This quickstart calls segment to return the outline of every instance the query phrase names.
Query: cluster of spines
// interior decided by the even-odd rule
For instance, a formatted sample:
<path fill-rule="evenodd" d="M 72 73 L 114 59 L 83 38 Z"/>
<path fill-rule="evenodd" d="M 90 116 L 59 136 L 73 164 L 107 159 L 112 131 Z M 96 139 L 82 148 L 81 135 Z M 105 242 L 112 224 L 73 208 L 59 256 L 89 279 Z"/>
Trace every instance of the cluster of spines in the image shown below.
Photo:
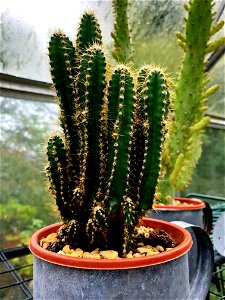
<path fill-rule="evenodd" d="M 133 238 L 133 232 L 137 223 L 138 223 L 138 219 L 140 215 L 140 211 L 138 211 L 137 203 L 135 204 L 132 200 L 131 198 L 127 197 L 124 196 L 121 208 L 122 208 L 123 220 L 123 230 L 122 235 L 123 237 L 122 252 L 125 257 L 128 252 L 129 252 L 132 244 Z"/>
<path fill-rule="evenodd" d="M 77 35 L 76 44 L 76 50 L 79 54 L 83 53 L 81 52 L 94 44 L 102 45 L 102 39 L 101 30 L 98 22 L 93 12 L 86 12 L 88 13 L 84 13 L 81 19 L 80 24 Z"/>
<path fill-rule="evenodd" d="M 51 73 L 57 95 L 57 97 L 61 111 L 60 119 L 62 127 L 65 133 L 66 139 L 65 138 L 66 143 L 65 147 L 69 149 L 71 161 L 71 165 L 78 166 L 78 162 L 79 136 L 77 128 L 77 123 L 74 122 L 73 118 L 74 116 L 76 103 L 74 102 L 75 94 L 75 85 L 74 78 L 76 78 L 77 72 L 75 62 L 75 50 L 72 43 L 69 39 L 65 34 L 59 31 L 54 33 L 51 38 L 49 45 L 49 54 L 51 69 Z M 75 177 L 75 174 L 79 174 L 79 170 L 75 167 L 73 172 Z M 74 139 L 73 143 L 71 143 L 71 137 L 75 138 Z M 74 177 L 74 183 L 77 183 Z"/>
<path fill-rule="evenodd" d="M 49 51 L 53 81 L 56 89 L 61 111 L 60 119 L 64 134 L 63 139 L 56 135 L 49 139 L 47 152 L 48 158 L 47 174 L 51 184 L 51 189 L 54 195 L 64 223 L 59 235 L 60 239 L 75 245 L 78 241 L 77 234 L 81 235 L 78 246 L 90 244 L 92 248 L 104 245 L 115 244 L 120 252 L 125 255 L 130 248 L 132 241 L 132 234 L 140 216 L 152 206 L 160 165 L 160 157 L 168 110 L 168 88 L 164 74 L 160 69 L 154 69 L 147 67 L 141 70 L 138 77 L 125 65 L 118 65 L 112 73 L 110 79 L 106 78 L 107 67 L 104 53 L 100 45 L 95 44 L 96 39 L 92 39 L 93 44 L 83 48 L 79 46 L 82 50 L 78 57 L 72 44 L 63 33 L 55 32 L 50 42 Z M 80 41 L 84 41 L 82 35 L 86 25 L 82 25 L 78 36 Z"/>
<path fill-rule="evenodd" d="M 201 154 L 201 143 L 203 131 L 210 121 L 209 117 L 204 117 L 204 113 L 207 109 L 207 97 L 212 94 L 219 88 L 217 84 L 205 91 L 207 82 L 205 71 L 205 56 L 210 52 L 216 50 L 225 43 L 225 37 L 218 38 L 213 41 L 209 40 L 225 25 L 223 20 L 213 26 L 213 17 L 212 9 L 214 4 L 212 0 L 208 0 L 204 1 L 204 6 L 201 0 L 191 0 L 189 4 L 184 5 L 189 17 L 185 18 L 185 36 L 181 32 L 177 33 L 178 45 L 180 45 L 184 51 L 184 55 L 181 67 L 175 89 L 174 110 L 175 114 L 175 121 L 172 129 L 169 144 L 170 154 L 170 160 L 165 167 L 165 177 L 160 183 L 159 189 L 162 194 L 161 201 L 167 198 L 172 199 L 170 195 L 174 190 L 181 190 L 188 185 L 191 179 L 194 168 Z"/>
<path fill-rule="evenodd" d="M 79 74 L 77 79 L 78 89 L 78 94 L 79 98 L 82 103 L 81 110 L 85 115 L 83 126 L 84 150 L 83 156 L 84 156 L 82 167 L 83 173 L 81 178 L 86 178 L 85 189 L 87 200 L 91 200 L 92 195 L 96 194 L 101 172 L 100 167 L 100 146 L 99 141 L 100 139 L 102 126 L 101 121 L 105 88 L 106 84 L 105 77 L 106 69 L 105 56 L 101 47 L 97 45 L 92 45 L 82 56 L 80 62 Z"/>
<path fill-rule="evenodd" d="M 63 219 L 69 218 L 68 213 L 73 213 L 73 209 L 67 206 L 72 205 L 66 201 L 73 195 L 69 194 L 72 191 L 67 187 L 68 182 L 67 178 L 66 159 L 66 154 L 63 143 L 62 139 L 58 136 L 51 137 L 48 142 L 47 153 L 49 163 L 46 169 L 47 175 L 49 179 L 51 192 L 54 194 L 57 206 L 58 206 L 61 213 Z"/>
<path fill-rule="evenodd" d="M 147 70 L 145 81 L 141 82 L 143 92 L 141 95 L 143 105 L 146 116 L 143 125 L 146 132 L 146 137 L 143 168 L 142 175 L 142 183 L 140 189 L 140 195 L 142 210 L 151 210 L 152 204 L 148 199 L 154 199 L 155 189 L 158 182 L 158 179 L 161 161 L 161 153 L 167 129 L 167 122 L 170 104 L 168 87 L 166 78 L 162 70 L 159 69 Z M 142 69 L 140 75 L 142 75 Z"/>
<path fill-rule="evenodd" d="M 109 162 L 108 166 L 109 170 L 109 182 L 108 186 L 109 198 L 112 204 L 112 206 L 120 204 L 123 198 L 126 187 L 127 178 L 129 170 L 129 157 L 130 143 L 133 127 L 133 117 L 135 98 L 134 84 L 132 76 L 128 68 L 123 66 L 119 66 L 112 75 L 109 86 L 108 93 L 108 124 L 109 139 L 108 152 Z"/>

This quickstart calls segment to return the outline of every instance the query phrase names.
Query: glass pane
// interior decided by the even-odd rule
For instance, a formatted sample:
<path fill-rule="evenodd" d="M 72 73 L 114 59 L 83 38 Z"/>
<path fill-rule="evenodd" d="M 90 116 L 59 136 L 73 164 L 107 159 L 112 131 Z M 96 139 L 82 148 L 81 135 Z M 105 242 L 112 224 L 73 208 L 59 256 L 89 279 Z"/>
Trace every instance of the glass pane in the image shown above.
<path fill-rule="evenodd" d="M 184 191 L 182 197 L 188 193 L 192 193 L 205 194 L 215 196 L 219 196 L 224 197 L 225 185 L 225 130 L 218 129 L 212 128 L 207 128 L 203 143 L 203 150 L 201 158 L 199 161 L 193 176 L 192 181 L 189 187 Z"/>
<path fill-rule="evenodd" d="M 22 243 L 27 243 L 28 239 L 32 232 L 46 224 L 49 224 L 59 219 L 51 212 L 52 201 L 47 190 L 47 183 L 45 182 L 44 167 L 46 162 L 45 151 L 45 144 L 49 132 L 57 129 L 57 108 L 56 104 L 51 104 L 9 99 L 1 99 L 1 137 L 0 141 L 1 151 L 1 163 L 0 167 L 1 179 L 1 201 L 0 206 L 1 236 L 1 248 L 9 248 Z"/>
<path fill-rule="evenodd" d="M 46 55 L 50 33 L 56 29 L 62 28 L 70 38 L 74 40 L 80 17 L 83 11 L 89 9 L 97 9 L 96 13 L 102 24 L 104 40 L 109 40 L 113 25 L 112 18 L 112 12 L 110 19 L 107 19 L 107 27 L 103 23 L 106 19 L 105 13 L 112 2 L 106 0 L 100 5 L 99 1 L 66 0 L 53 2 L 48 0 L 44 1 L 43 0 L 37 1 L 23 0 L 19 1 L 15 0 L 1 0 L 1 57 L 0 68 L 2 72 L 16 76 L 21 77 L 29 78 L 42 81 L 50 81 L 48 59 Z"/>
<path fill-rule="evenodd" d="M 166 67 L 169 72 L 173 73 L 174 76 L 181 61 L 182 52 L 177 45 L 175 32 L 182 30 L 182 23 L 181 25 L 182 18 L 185 13 L 182 1 L 167 0 L 159 1 L 145 1 L 135 0 L 131 2 L 130 17 L 135 54 L 135 61 L 136 65 L 149 64 L 155 64 Z"/>
<path fill-rule="evenodd" d="M 95 11 L 100 22 L 103 33 L 104 42 L 109 49 L 112 45 L 112 39 L 110 35 L 113 29 L 112 0 L 91 0 L 87 1 L 81 0 L 75 0 L 54 1 L 54 7 L 51 0 L 42 1 L 18 0 L 1 0 L 1 28 L 2 34 L 1 67 L 3 72 L 22 77 L 45 81 L 50 81 L 47 53 L 47 47 L 50 33 L 56 28 L 61 28 L 74 40 L 79 22 L 79 18 L 84 10 L 91 9 Z M 129 8 L 129 16 L 135 53 L 134 61 L 135 65 L 146 64 L 158 64 L 165 67 L 175 76 L 178 67 L 181 60 L 182 52 L 177 45 L 175 35 L 176 31 L 182 30 L 182 18 L 186 14 L 183 6 L 184 0 L 131 0 Z M 216 0 L 215 12 L 217 11 L 222 1 Z"/>

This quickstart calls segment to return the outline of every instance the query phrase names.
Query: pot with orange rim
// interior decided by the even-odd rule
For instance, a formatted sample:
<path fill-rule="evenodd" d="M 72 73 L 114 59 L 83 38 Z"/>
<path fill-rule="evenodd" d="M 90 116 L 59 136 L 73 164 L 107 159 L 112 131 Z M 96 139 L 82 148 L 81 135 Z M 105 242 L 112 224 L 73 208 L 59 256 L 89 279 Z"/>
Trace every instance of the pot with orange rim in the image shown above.
<path fill-rule="evenodd" d="M 212 224 L 211 210 L 208 204 L 201 200 L 197 199 L 174 197 L 175 203 L 173 204 L 154 204 L 154 212 L 147 213 L 147 217 L 158 219 L 170 222 L 173 221 L 181 221 L 193 224 L 202 228 L 206 230 L 207 233 L 210 233 L 211 228 Z"/>
<path fill-rule="evenodd" d="M 34 298 L 39 300 L 44 299 L 83 299 L 87 300 L 108 299 L 182 299 L 204 299 L 207 294 L 211 279 L 213 264 L 213 256 L 212 245 L 206 233 L 199 227 L 193 228 L 198 242 L 199 258 L 194 279 L 189 277 L 188 253 L 192 245 L 192 241 L 191 236 L 187 230 L 178 225 L 158 220 L 144 218 L 141 225 L 163 230 L 170 234 L 178 246 L 168 251 L 155 255 L 137 258 L 105 259 L 96 260 L 94 259 L 76 258 L 51 252 L 43 248 L 39 245 L 39 241 L 51 233 L 57 231 L 61 224 L 59 223 L 48 226 L 36 232 L 32 237 L 30 243 L 30 248 L 34 256 Z"/>
<path fill-rule="evenodd" d="M 147 217 L 167 221 L 169 222 L 178 221 L 189 223 L 199 227 L 205 230 L 208 235 L 210 234 L 212 226 L 212 212 L 209 204 L 199 199 L 195 199 L 175 197 L 174 200 L 174 204 L 158 204 L 154 205 L 154 212 L 147 213 Z M 190 250 L 188 255 L 189 257 L 189 275 L 191 279 L 196 272 L 196 266 L 198 259 L 198 249 L 196 245 L 197 243 L 195 234 L 192 227 L 188 228 L 193 240 L 195 241 L 194 244 Z"/>

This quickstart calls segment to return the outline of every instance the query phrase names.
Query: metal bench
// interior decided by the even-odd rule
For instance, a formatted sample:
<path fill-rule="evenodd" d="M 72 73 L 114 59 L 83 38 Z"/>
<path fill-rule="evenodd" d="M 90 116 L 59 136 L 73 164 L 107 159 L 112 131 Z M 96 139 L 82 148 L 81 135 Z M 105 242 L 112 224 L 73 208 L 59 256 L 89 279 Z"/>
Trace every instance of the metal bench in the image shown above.
<path fill-rule="evenodd" d="M 8 249 L 4 249 L 0 250 L 0 273 L 1 277 L 0 292 L 0 299 L 5 300 L 11 299 L 19 300 L 17 299 L 24 300 L 29 300 L 33 299 L 32 292 L 32 277 L 33 271 L 32 256 L 29 249 L 26 245 L 21 245 L 23 246 Z M 28 259 L 32 263 L 27 263 Z"/>

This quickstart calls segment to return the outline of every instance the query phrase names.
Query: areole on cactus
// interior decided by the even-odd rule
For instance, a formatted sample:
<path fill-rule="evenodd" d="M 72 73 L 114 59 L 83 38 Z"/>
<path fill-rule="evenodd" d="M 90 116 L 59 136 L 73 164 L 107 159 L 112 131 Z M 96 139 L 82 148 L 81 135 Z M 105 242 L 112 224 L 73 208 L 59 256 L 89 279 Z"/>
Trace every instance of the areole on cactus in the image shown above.
<path fill-rule="evenodd" d="M 157 67 L 145 66 L 135 73 L 128 67 L 124 65 L 117 65 L 112 71 L 106 61 L 104 51 L 102 47 L 100 28 L 94 14 L 88 12 L 83 15 L 78 32 L 76 46 L 60 31 L 53 33 L 49 45 L 49 53 L 52 77 L 60 108 L 60 121 L 63 131 L 63 135 L 54 135 L 49 138 L 47 149 L 48 163 L 46 170 L 50 183 L 50 189 L 53 194 L 64 224 L 58 235 L 58 242 L 86 249 L 93 249 L 97 247 L 108 249 L 112 248 L 125 256 L 130 250 L 135 227 L 147 210 L 151 209 L 158 181 L 160 167 L 162 146 L 167 132 L 167 120 L 170 109 L 169 84 L 163 70 Z"/>

